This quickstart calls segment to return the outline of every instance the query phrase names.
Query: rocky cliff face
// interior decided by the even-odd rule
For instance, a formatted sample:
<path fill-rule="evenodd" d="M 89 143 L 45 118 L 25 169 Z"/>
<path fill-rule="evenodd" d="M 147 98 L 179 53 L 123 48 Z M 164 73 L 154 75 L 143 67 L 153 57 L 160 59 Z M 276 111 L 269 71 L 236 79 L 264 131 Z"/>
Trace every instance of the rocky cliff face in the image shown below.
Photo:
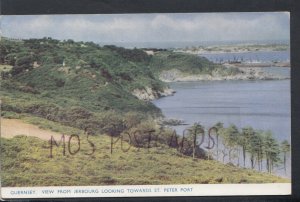
<path fill-rule="evenodd" d="M 165 88 L 161 91 L 156 91 L 149 87 L 144 88 L 146 89 L 134 89 L 132 92 L 132 94 L 138 98 L 138 99 L 146 101 L 149 101 L 157 99 L 161 97 L 169 96 L 174 94 L 175 92 L 174 90 L 169 88 Z"/>

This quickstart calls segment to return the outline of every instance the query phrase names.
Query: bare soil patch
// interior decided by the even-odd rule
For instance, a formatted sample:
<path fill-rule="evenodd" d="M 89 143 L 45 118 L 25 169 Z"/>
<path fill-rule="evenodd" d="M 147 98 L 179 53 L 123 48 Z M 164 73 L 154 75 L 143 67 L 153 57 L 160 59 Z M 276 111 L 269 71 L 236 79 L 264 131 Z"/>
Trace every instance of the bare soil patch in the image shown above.
<path fill-rule="evenodd" d="M 17 119 L 5 119 L 1 118 L 1 137 L 6 138 L 13 138 L 14 136 L 21 135 L 32 136 L 37 137 L 44 140 L 50 140 L 51 136 L 55 138 L 60 138 L 61 134 L 54 132 L 42 129 L 35 125 L 26 123 L 21 120 Z"/>

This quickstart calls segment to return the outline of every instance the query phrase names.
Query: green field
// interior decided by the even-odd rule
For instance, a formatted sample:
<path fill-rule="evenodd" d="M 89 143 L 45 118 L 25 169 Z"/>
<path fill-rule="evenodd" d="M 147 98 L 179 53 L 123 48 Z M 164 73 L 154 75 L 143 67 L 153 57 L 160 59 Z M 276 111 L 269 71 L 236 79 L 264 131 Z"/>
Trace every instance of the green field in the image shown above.
<path fill-rule="evenodd" d="M 33 137 L 19 136 L 11 139 L 1 139 L 2 143 L 1 151 L 3 160 L 2 163 L 2 186 L 70 186 L 105 185 L 171 184 L 197 184 L 220 183 L 260 183 L 291 182 L 287 179 L 280 178 L 266 173 L 261 173 L 248 169 L 243 169 L 230 165 L 225 165 L 213 160 L 191 159 L 193 158 L 181 154 L 175 149 L 170 148 L 164 145 L 152 148 L 139 148 L 131 147 L 126 153 L 122 150 L 119 142 L 114 145 L 113 153 L 111 154 L 110 146 L 111 138 L 106 136 L 100 136 L 88 138 L 95 144 L 96 149 L 94 154 L 90 156 L 85 154 L 91 152 L 91 146 L 82 138 L 80 150 L 76 155 L 70 155 L 67 149 L 66 156 L 63 156 L 63 147 L 53 149 L 53 158 L 49 158 L 50 151 L 48 142 Z M 77 150 L 77 144 L 73 143 L 71 147 L 72 151 Z M 127 149 L 130 146 L 124 142 L 123 147 Z"/>

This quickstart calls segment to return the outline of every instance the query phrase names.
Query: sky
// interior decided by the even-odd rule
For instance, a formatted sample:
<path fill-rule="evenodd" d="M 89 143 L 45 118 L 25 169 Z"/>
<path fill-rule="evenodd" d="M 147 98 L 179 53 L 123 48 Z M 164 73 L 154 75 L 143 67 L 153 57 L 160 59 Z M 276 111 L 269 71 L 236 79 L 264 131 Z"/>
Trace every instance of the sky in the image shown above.
<path fill-rule="evenodd" d="M 123 42 L 156 42 L 211 41 L 241 41 L 264 40 L 289 40 L 290 30 L 290 16 L 288 12 L 256 12 L 252 13 L 181 13 L 159 14 L 122 14 L 58 15 L 30 15 L 16 16 L 12 15 L 6 16 L 0 16 L 0 21 L 1 35 L 14 38 L 35 38 L 50 37 L 61 40 L 66 39 L 72 39 L 76 41 L 92 41 L 98 43 Z"/>

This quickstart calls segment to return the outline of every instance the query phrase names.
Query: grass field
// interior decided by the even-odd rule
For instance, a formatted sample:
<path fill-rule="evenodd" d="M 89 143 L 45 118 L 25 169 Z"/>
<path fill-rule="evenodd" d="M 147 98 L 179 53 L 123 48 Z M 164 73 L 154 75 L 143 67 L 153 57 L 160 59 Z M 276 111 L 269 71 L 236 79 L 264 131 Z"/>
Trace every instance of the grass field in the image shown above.
<path fill-rule="evenodd" d="M 34 122 L 47 128 L 55 126 L 57 132 L 66 135 L 66 140 L 65 155 L 63 155 L 63 143 L 59 147 L 53 146 L 52 158 L 50 158 L 50 142 L 36 137 L 21 136 L 16 136 L 12 138 L 1 138 L 2 172 L 1 171 L 2 186 L 72 186 L 103 185 L 171 184 L 191 184 L 226 183 L 262 183 L 289 182 L 290 180 L 274 176 L 266 173 L 262 173 L 248 169 L 239 168 L 232 165 L 225 165 L 217 161 L 211 160 L 194 159 L 188 156 L 184 156 L 175 149 L 159 143 L 157 147 L 149 148 L 137 148 L 124 141 L 121 148 L 121 139 L 114 144 L 111 154 L 111 138 L 105 135 L 89 136 L 88 140 L 82 131 L 59 125 L 53 122 L 41 119 L 23 117 L 23 121 L 30 122 Z M 77 153 L 73 155 L 78 149 L 78 143 L 77 138 L 72 138 L 69 144 L 68 137 L 74 133 L 79 135 L 80 141 L 80 149 Z M 95 146 L 95 150 L 93 154 L 89 155 L 93 150 L 91 143 Z M 60 139 L 55 137 L 56 142 L 59 143 Z M 112 140 L 116 141 L 116 137 Z"/>

